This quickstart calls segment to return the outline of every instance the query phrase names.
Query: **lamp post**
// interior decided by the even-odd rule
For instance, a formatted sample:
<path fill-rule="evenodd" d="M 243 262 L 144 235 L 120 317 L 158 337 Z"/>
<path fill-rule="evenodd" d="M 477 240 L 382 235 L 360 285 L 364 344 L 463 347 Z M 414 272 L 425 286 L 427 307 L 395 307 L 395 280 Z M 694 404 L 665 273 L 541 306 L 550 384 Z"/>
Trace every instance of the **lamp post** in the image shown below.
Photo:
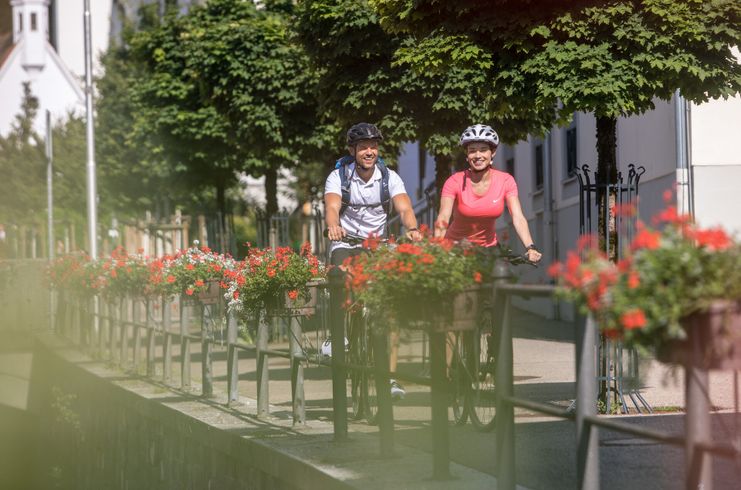
<path fill-rule="evenodd" d="M 84 0 L 84 40 L 85 62 L 85 92 L 86 110 L 87 172 L 87 207 L 89 246 L 88 253 L 92 259 L 96 259 L 98 255 L 97 244 L 97 204 L 96 171 L 94 152 L 94 125 L 93 102 L 92 69 L 92 51 L 90 9 L 90 0 Z"/>

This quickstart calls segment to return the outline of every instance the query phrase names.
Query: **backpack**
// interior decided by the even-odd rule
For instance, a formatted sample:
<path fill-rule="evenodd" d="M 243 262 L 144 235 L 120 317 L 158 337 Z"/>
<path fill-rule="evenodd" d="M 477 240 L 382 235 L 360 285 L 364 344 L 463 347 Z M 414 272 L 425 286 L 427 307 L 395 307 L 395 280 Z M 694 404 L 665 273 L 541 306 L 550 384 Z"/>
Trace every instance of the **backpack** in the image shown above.
<path fill-rule="evenodd" d="M 348 155 L 338 159 L 335 165 L 335 169 L 339 169 L 341 188 L 341 207 L 339 213 L 342 217 L 348 206 L 357 207 L 375 207 L 382 206 L 387 215 L 390 214 L 391 207 L 390 206 L 391 202 L 389 186 L 389 171 L 381 157 L 379 157 L 376 164 L 380 171 L 382 176 L 380 194 L 380 202 L 373 204 L 350 204 L 350 180 L 347 175 L 346 167 L 354 162 L 354 158 Z"/>

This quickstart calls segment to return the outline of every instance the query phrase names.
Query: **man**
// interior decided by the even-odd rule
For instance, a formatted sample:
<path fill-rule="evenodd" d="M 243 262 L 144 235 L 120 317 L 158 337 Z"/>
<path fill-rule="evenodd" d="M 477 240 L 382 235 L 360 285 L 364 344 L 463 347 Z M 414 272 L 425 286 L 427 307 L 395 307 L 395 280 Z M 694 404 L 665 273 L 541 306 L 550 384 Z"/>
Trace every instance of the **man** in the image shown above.
<path fill-rule="evenodd" d="M 350 156 L 340 160 L 337 168 L 328 176 L 325 186 L 325 218 L 327 229 L 327 235 L 332 242 L 330 249 L 330 264 L 341 265 L 346 258 L 366 252 L 361 244 L 351 244 L 341 241 L 348 233 L 359 237 L 383 236 L 386 230 L 388 214 L 391 204 L 399 214 L 408 239 L 416 241 L 422 238 L 418 229 L 413 207 L 402 180 L 395 171 L 386 168 L 379 156 L 379 143 L 384 137 L 375 125 L 366 123 L 358 123 L 350 128 L 347 134 L 347 147 Z M 398 332 L 391 332 L 390 372 L 396 372 L 398 346 Z M 391 393 L 396 398 L 403 398 L 405 391 L 395 380 L 391 380 Z"/>
<path fill-rule="evenodd" d="M 362 245 L 342 242 L 342 238 L 349 233 L 363 237 L 384 235 L 390 203 L 399 214 L 406 231 L 407 238 L 417 241 L 421 239 L 412 205 L 403 182 L 396 172 L 386 168 L 379 159 L 379 143 L 384 137 L 375 125 L 366 123 L 358 123 L 350 128 L 347 134 L 347 146 L 351 158 L 341 159 L 339 167 L 328 176 L 325 186 L 325 218 L 328 236 L 332 242 L 330 254 L 330 263 L 341 266 L 343 259 L 363 252 Z M 387 182 L 389 203 L 385 202 L 382 192 L 384 184 L 384 172 L 388 172 Z M 349 192 L 349 202 L 343 204 L 343 180 L 347 183 Z M 339 172 L 345 172 L 344 179 Z"/>

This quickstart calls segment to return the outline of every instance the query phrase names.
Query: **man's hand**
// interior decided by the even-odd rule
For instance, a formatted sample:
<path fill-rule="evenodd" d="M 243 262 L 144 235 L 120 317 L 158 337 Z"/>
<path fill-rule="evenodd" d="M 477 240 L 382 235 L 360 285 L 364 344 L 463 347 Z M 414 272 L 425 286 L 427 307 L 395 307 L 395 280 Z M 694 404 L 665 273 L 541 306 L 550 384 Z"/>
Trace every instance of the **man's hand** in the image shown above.
<path fill-rule="evenodd" d="M 327 236 L 330 240 L 335 241 L 339 241 L 343 239 L 346 235 L 346 231 L 339 225 L 327 226 Z"/>
<path fill-rule="evenodd" d="M 533 248 L 527 250 L 526 255 L 528 260 L 533 263 L 536 263 L 540 261 L 542 257 L 542 254 L 537 250 Z"/>
<path fill-rule="evenodd" d="M 405 234 L 406 238 L 414 242 L 421 241 L 423 237 L 419 230 L 415 229 L 411 229 L 413 230 L 408 230 Z"/>

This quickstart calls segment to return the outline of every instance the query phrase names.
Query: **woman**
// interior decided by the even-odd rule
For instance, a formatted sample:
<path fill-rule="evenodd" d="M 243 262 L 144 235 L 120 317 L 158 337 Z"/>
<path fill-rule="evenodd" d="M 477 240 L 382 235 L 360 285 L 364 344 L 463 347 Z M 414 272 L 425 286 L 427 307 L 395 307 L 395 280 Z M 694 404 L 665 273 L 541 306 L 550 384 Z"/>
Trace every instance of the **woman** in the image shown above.
<path fill-rule="evenodd" d="M 469 168 L 454 174 L 447 179 L 442 190 L 440 208 L 434 229 L 435 236 L 443 236 L 454 241 L 467 240 L 472 243 L 486 247 L 496 246 L 498 241 L 495 229 L 496 219 L 503 214 L 505 202 L 512 218 L 514 227 L 518 236 L 525 247 L 528 260 L 538 262 L 543 257 L 532 240 L 527 221 L 523 214 L 518 196 L 517 186 L 512 175 L 492 168 L 492 162 L 499 143 L 499 136 L 490 126 L 479 124 L 467 127 L 460 139 L 460 144 L 464 147 Z M 451 213 L 454 218 L 450 224 Z"/>

